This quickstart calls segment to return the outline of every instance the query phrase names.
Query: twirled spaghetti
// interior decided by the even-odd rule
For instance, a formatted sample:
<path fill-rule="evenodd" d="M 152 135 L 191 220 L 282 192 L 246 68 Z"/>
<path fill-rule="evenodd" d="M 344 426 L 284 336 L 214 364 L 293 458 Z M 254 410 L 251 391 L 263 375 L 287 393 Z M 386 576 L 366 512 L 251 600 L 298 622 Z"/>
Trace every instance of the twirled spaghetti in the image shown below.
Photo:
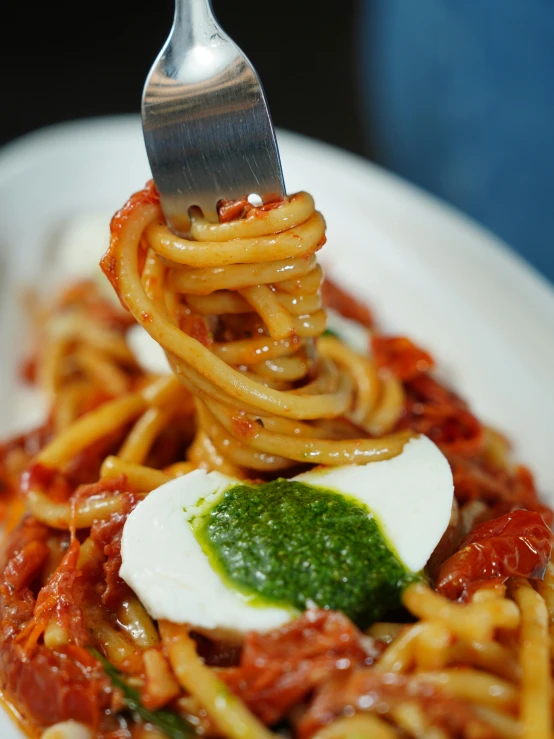
<path fill-rule="evenodd" d="M 0 678 L 4 697 L 20 713 L 28 730 L 47 739 L 140 739 L 199 735 L 240 739 L 268 739 L 277 730 L 302 739 L 345 739 L 349 737 L 461 737 L 545 739 L 552 736 L 552 675 L 550 659 L 554 629 L 554 567 L 550 562 L 552 512 L 538 499 L 530 472 L 512 464 L 506 438 L 481 424 L 463 401 L 433 377 L 434 358 L 405 338 L 383 336 L 372 323 L 369 311 L 328 281 L 321 294 L 322 272 L 315 255 L 324 242 L 324 221 L 305 192 L 257 209 L 242 201 L 222 204 L 219 224 L 193 213 L 190 239 L 177 238 L 166 228 L 154 187 L 150 184 L 113 217 L 111 246 L 102 263 L 123 305 L 165 350 L 174 374 L 156 376 L 142 370 L 127 346 L 125 314 L 101 300 L 89 284 L 74 287 L 43 316 L 31 375 L 49 394 L 53 413 L 42 431 L 0 446 L 0 481 L 13 489 L 19 470 L 25 468 L 18 493 L 28 512 L 7 542 L 1 579 Z M 120 576 L 122 532 L 131 514 L 152 491 L 198 467 L 221 471 L 243 480 L 268 480 L 316 465 L 333 466 L 395 458 L 412 434 L 425 434 L 443 450 L 453 470 L 456 497 L 449 526 L 427 565 L 426 579 L 405 588 L 402 613 L 372 624 L 364 635 L 344 614 L 314 607 L 270 633 L 249 632 L 239 644 L 198 632 L 189 624 L 154 618 Z M 368 352 L 357 352 L 325 329 L 325 303 L 373 331 Z"/>
<path fill-rule="evenodd" d="M 163 222 L 157 198 L 151 187 L 136 197 L 114 218 L 112 244 L 102 264 L 126 307 L 165 351 L 176 375 L 195 395 L 201 430 L 194 444 L 194 459 L 214 467 L 217 453 L 225 449 L 225 459 L 237 467 L 261 471 L 283 470 L 295 462 L 325 464 L 360 463 L 397 454 L 407 437 L 399 435 L 369 441 L 357 438 L 356 429 L 334 419 L 352 420 L 363 429 L 381 434 L 394 426 L 401 412 L 403 396 L 397 381 L 388 379 L 378 407 L 381 382 L 370 361 L 345 353 L 331 338 L 315 343 L 326 327 L 319 291 L 322 273 L 314 254 L 323 245 L 325 225 L 310 196 L 303 192 L 275 205 L 251 210 L 246 217 L 213 225 L 199 215 L 193 216 L 190 241 L 173 236 Z M 145 259 L 141 275 L 139 257 Z"/>

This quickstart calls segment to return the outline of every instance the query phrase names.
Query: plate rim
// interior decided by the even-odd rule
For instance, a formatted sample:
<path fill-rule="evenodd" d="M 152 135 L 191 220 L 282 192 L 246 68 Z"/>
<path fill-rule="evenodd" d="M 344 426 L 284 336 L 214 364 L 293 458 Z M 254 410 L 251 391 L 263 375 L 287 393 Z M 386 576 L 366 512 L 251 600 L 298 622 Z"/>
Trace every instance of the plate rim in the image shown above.
<path fill-rule="evenodd" d="M 544 302 L 543 308 L 552 312 L 552 320 L 554 329 L 554 285 L 536 268 L 506 242 L 459 209 L 413 183 L 360 155 L 324 141 L 300 133 L 276 127 L 277 135 L 280 140 L 312 157 L 319 157 L 323 154 L 336 161 L 347 162 L 350 173 L 367 182 L 369 178 L 378 178 L 380 186 L 439 219 L 450 221 L 451 226 L 470 233 L 480 244 L 488 259 L 495 261 L 514 276 L 525 283 L 527 287 L 539 291 L 533 297 Z M 136 129 L 141 115 L 134 113 L 88 117 L 55 123 L 23 134 L 0 147 L 0 187 L 29 164 L 37 152 L 45 152 L 52 145 L 82 143 L 82 138 L 86 133 L 100 138 L 103 132 L 118 129 L 120 134 L 126 130 Z"/>
<path fill-rule="evenodd" d="M 387 190 L 387 197 L 397 197 L 401 208 L 402 201 L 410 200 L 415 208 L 424 210 L 428 219 L 439 218 L 443 222 L 449 221 L 452 228 L 464 231 L 476 240 L 483 249 L 487 262 L 498 267 L 499 280 L 504 274 L 510 281 L 515 279 L 528 295 L 533 294 L 535 310 L 538 306 L 548 314 L 548 323 L 554 328 L 554 286 L 531 265 L 500 239 L 455 208 L 407 181 L 358 155 L 327 143 L 300 134 L 278 129 L 278 137 L 311 159 L 326 156 L 331 166 L 340 160 L 362 182 L 371 182 L 373 187 L 380 186 Z M 54 124 L 26 134 L 4 145 L 0 150 L 0 188 L 34 161 L 38 151 L 46 155 L 52 144 L 67 146 L 82 140 L 83 136 L 90 135 L 98 138 L 115 129 L 122 135 L 132 128 L 136 131 L 139 116 L 135 114 L 86 118 Z M 4 709 L 0 709 L 13 730 L 15 736 L 23 736 L 20 728 Z"/>

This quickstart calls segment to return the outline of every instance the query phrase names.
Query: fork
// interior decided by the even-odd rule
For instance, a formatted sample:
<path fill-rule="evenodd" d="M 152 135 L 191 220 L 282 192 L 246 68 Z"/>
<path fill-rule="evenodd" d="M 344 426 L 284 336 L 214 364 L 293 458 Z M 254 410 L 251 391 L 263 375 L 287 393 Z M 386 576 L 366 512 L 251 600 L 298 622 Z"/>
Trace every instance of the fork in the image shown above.
<path fill-rule="evenodd" d="M 142 120 L 145 143 L 153 178 L 160 193 L 162 208 L 170 229 L 178 235 L 186 235 L 190 224 L 189 209 L 198 205 L 206 218 L 217 221 L 217 202 L 222 199 L 236 199 L 246 196 L 255 205 L 282 197 L 285 190 L 278 148 L 265 96 L 258 76 L 249 60 L 219 26 L 213 14 L 210 0 L 176 0 L 174 24 L 167 40 L 147 77 L 142 100 Z"/>

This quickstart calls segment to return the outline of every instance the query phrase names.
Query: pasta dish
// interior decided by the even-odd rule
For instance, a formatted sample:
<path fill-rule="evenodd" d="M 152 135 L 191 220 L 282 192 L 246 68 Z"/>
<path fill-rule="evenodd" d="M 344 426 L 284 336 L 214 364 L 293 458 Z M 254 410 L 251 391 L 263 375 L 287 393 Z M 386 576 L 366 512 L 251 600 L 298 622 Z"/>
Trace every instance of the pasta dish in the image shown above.
<path fill-rule="evenodd" d="M 433 356 L 405 337 L 383 334 L 367 306 L 324 276 L 316 255 L 325 242 L 325 221 L 306 192 L 254 208 L 246 199 L 220 203 L 217 224 L 193 211 L 188 238 L 176 237 L 166 226 L 154 184 L 150 183 L 115 214 L 102 268 L 120 302 L 91 280 L 71 284 L 50 302 L 33 306 L 34 350 L 22 373 L 47 396 L 50 411 L 45 425 L 0 445 L 0 503 L 6 535 L 0 585 L 0 683 L 4 701 L 30 736 L 51 739 L 181 739 L 188 737 L 339 739 L 412 737 L 433 739 L 544 739 L 553 737 L 551 652 L 554 618 L 553 513 L 538 496 L 530 470 L 514 462 L 506 436 L 481 422 L 462 398 L 438 379 Z"/>

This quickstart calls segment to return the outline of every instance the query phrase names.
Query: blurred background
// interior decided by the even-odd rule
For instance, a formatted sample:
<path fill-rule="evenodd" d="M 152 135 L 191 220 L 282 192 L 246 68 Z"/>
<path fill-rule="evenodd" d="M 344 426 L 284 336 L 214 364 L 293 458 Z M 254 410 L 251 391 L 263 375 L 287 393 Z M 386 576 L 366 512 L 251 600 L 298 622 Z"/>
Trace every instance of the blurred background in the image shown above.
<path fill-rule="evenodd" d="M 317 0 L 265 5 L 253 0 L 213 0 L 214 9 L 223 27 L 251 59 L 262 78 L 276 124 L 362 154 L 464 210 L 504 239 L 554 282 L 554 194 L 551 179 L 554 172 L 554 2 L 544 0 L 352 0 L 328 3 Z M 63 3 L 10 4 L 11 17 L 2 49 L 3 79 L 0 145 L 41 126 L 82 117 L 138 112 L 144 79 L 170 28 L 173 12 L 173 0 L 144 4 L 122 0 L 99 0 L 87 6 Z"/>

